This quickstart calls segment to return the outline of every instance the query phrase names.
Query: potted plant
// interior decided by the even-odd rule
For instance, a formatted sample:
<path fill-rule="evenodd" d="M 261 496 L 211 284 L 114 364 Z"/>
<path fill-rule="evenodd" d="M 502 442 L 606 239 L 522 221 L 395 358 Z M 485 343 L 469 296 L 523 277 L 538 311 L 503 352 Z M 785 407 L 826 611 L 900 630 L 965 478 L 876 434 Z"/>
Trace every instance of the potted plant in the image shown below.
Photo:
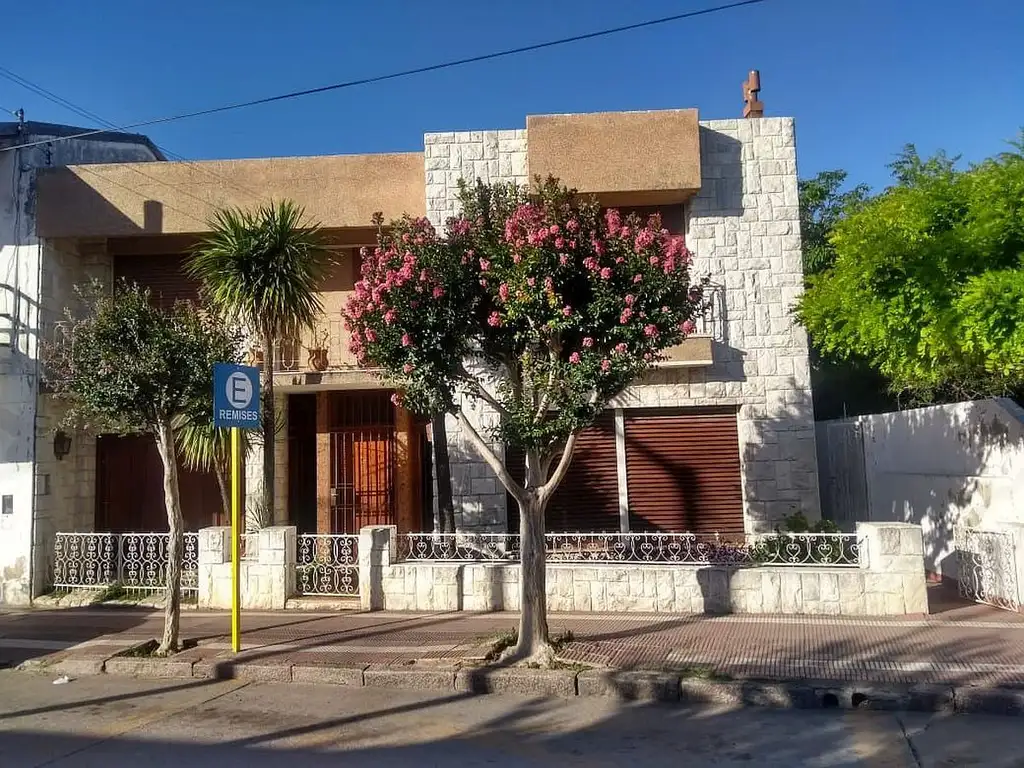
<path fill-rule="evenodd" d="M 321 372 L 327 369 L 329 363 L 328 352 L 328 332 L 324 329 L 318 329 L 313 332 L 311 343 L 308 347 L 308 363 L 310 369 Z"/>

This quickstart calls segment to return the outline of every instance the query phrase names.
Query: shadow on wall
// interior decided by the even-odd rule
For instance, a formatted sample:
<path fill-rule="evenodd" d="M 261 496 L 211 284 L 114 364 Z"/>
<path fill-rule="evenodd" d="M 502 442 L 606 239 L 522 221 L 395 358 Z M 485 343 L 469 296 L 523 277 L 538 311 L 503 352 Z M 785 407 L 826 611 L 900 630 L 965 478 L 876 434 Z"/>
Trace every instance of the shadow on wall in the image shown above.
<path fill-rule="evenodd" d="M 857 519 L 922 524 L 927 569 L 954 579 L 956 575 L 954 535 L 956 526 L 990 527 L 997 522 L 1024 522 L 1024 411 L 1010 400 L 1001 398 L 936 406 L 821 423 L 817 425 L 822 494 L 828 509 L 849 520 L 854 510 L 862 510 Z"/>
<path fill-rule="evenodd" d="M 699 130 L 702 168 L 715 167 L 720 175 L 716 178 L 703 178 L 701 192 L 696 200 L 707 199 L 711 205 L 705 204 L 714 210 L 716 216 L 742 216 L 743 210 L 742 144 L 739 140 L 705 127 L 701 126 Z"/>

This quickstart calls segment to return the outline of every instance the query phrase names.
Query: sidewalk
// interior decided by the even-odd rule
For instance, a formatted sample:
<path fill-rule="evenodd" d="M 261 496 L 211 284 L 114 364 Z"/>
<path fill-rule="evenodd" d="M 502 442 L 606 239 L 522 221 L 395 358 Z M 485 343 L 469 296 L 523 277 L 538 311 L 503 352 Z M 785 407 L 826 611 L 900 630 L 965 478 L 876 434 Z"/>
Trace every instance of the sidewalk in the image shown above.
<path fill-rule="evenodd" d="M 560 652 L 563 659 L 589 666 L 631 669 L 713 670 L 717 675 L 743 679 L 860 681 L 884 684 L 931 683 L 955 686 L 1024 686 L 1024 623 L 1021 616 L 975 607 L 918 620 L 824 617 L 696 616 L 600 614 L 554 614 L 549 618 L 553 636 L 571 631 L 573 638 Z M 219 662 L 230 661 L 266 669 L 296 666 L 359 668 L 371 665 L 435 667 L 483 656 L 494 637 L 517 626 L 515 613 L 472 614 L 347 613 L 243 613 L 243 653 L 236 657 L 230 650 L 230 617 L 226 613 L 184 612 L 181 636 L 198 644 L 172 658 L 178 674 L 193 666 L 196 673 Z M 12 666 L 33 658 L 48 664 L 66 660 L 100 672 L 104 661 L 130 646 L 160 635 L 163 618 L 160 612 L 125 609 L 81 608 L 0 615 L 0 660 Z"/>

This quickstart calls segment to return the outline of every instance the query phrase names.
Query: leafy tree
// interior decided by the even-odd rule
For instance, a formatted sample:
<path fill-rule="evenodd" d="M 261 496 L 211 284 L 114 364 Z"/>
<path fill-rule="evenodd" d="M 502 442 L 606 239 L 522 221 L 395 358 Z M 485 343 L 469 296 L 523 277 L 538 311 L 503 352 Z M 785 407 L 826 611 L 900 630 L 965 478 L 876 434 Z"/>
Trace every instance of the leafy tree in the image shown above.
<path fill-rule="evenodd" d="M 810 286 L 797 310 L 815 343 L 826 353 L 845 358 L 863 357 L 879 370 L 895 389 L 929 400 L 1019 392 L 1024 379 L 1024 246 L 1024 156 L 1018 143 L 1015 149 L 961 171 L 955 168 L 955 160 L 942 153 L 923 161 L 910 146 L 892 166 L 897 183 L 838 222 L 829 240 L 836 253 L 834 266 L 809 279 Z"/>
<path fill-rule="evenodd" d="M 98 431 L 153 434 L 164 468 L 163 484 L 169 531 L 164 633 L 157 653 L 165 654 L 178 649 L 183 545 L 183 522 L 179 494 L 174 426 L 184 415 L 210 408 L 214 362 L 234 360 L 239 340 L 192 304 L 180 303 L 165 311 L 150 302 L 150 292 L 122 283 L 113 295 L 96 284 L 81 293 L 87 312 L 76 318 L 69 311 L 62 340 L 50 349 L 46 373 L 57 397 L 68 403 L 68 420 Z"/>
<path fill-rule="evenodd" d="M 843 217 L 861 205 L 868 198 L 869 190 L 868 185 L 860 184 L 846 191 L 842 191 L 848 175 L 846 170 L 823 170 L 812 178 L 799 180 L 799 209 L 803 251 L 804 275 L 817 274 L 832 266 L 835 260 L 835 250 L 829 239 L 834 228 Z"/>
<path fill-rule="evenodd" d="M 330 262 L 321 242 L 318 225 L 305 219 L 303 210 L 289 200 L 248 210 L 228 209 L 217 211 L 211 223 L 211 233 L 193 255 L 187 266 L 189 273 L 200 280 L 209 301 L 230 322 L 239 323 L 258 341 L 262 352 L 261 395 L 263 458 L 263 507 L 272 518 L 274 508 L 276 416 L 274 406 L 273 371 L 274 350 L 279 341 L 297 337 L 302 329 L 311 329 L 323 310 L 319 292 Z"/>
<path fill-rule="evenodd" d="M 520 508 L 521 614 L 518 642 L 510 657 L 547 661 L 552 657 L 546 614 L 544 516 L 549 500 L 567 471 L 579 431 L 591 423 L 612 398 L 643 374 L 666 348 L 676 345 L 693 329 L 693 318 L 703 302 L 701 286 L 690 285 L 689 256 L 680 237 L 670 235 L 655 215 L 646 220 L 607 210 L 548 179 L 529 197 L 524 189 L 508 184 L 461 186 L 462 215 L 449 220 L 444 238 L 424 219 L 403 218 L 380 230 L 378 247 L 364 257 L 362 274 L 345 314 L 358 361 L 383 368 L 387 380 L 400 391 L 395 400 L 422 414 L 451 413 Z M 460 393 L 485 403 L 501 416 L 494 434 L 481 434 L 460 408 Z M 526 482 L 517 480 L 487 439 L 522 448 L 526 456 Z"/>

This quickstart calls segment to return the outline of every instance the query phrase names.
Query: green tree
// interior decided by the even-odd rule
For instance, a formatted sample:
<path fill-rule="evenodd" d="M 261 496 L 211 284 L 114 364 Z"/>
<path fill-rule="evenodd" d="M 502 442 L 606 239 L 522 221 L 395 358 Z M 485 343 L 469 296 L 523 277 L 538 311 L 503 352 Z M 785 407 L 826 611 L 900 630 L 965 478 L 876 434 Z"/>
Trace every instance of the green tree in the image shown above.
<path fill-rule="evenodd" d="M 1018 143 L 1013 150 L 960 171 L 943 152 L 924 161 L 910 145 L 891 167 L 897 183 L 837 222 L 829 241 L 836 253 L 833 266 L 812 277 L 797 310 L 816 345 L 830 356 L 865 359 L 888 379 L 893 389 L 928 401 L 1020 392 L 1024 375 L 1024 264 L 1024 156 Z"/>
<path fill-rule="evenodd" d="M 274 406 L 273 363 L 276 345 L 283 340 L 296 338 L 303 329 L 311 329 L 324 310 L 318 293 L 331 263 L 323 247 L 318 224 L 306 220 L 303 210 L 289 200 L 248 210 L 226 209 L 217 212 L 210 224 L 211 231 L 186 265 L 188 272 L 202 283 L 205 295 L 214 307 L 228 322 L 240 324 L 259 344 L 262 352 L 261 395 L 263 458 L 263 509 L 272 519 L 274 508 L 276 415 Z"/>
<path fill-rule="evenodd" d="M 817 274 L 832 266 L 835 260 L 835 250 L 829 239 L 832 232 L 840 220 L 863 204 L 870 192 L 866 184 L 859 184 L 848 190 L 843 190 L 848 175 L 846 171 L 837 169 L 819 172 L 814 178 L 799 180 L 799 209 L 803 254 L 804 275 Z"/>
<path fill-rule="evenodd" d="M 161 310 L 150 301 L 149 293 L 133 285 L 119 284 L 115 293 L 105 292 L 97 283 L 81 293 L 86 311 L 78 317 L 68 313 L 61 341 L 51 347 L 47 356 L 47 377 L 57 397 L 68 403 L 68 420 L 96 431 L 153 434 L 164 468 L 163 485 L 169 532 L 164 631 L 157 653 L 165 654 L 178 649 L 183 548 L 183 524 L 178 485 L 175 424 L 185 415 L 210 407 L 214 362 L 234 360 L 239 340 L 211 317 L 190 304 L 181 302 L 168 310 Z"/>
<path fill-rule="evenodd" d="M 578 433 L 595 419 L 611 400 L 646 371 L 664 349 L 677 344 L 694 329 L 693 317 L 703 303 L 701 287 L 690 284 L 690 257 L 680 237 L 670 235 L 657 218 L 621 217 L 615 210 L 602 214 L 595 201 L 583 200 L 550 178 L 529 197 L 525 189 L 505 184 L 461 188 L 462 215 L 449 220 L 444 238 L 424 219 L 402 219 L 381 230 L 377 249 L 364 257 L 362 277 L 345 312 L 354 352 L 360 362 L 383 368 L 386 380 L 399 390 L 398 401 L 421 414 L 450 413 L 520 507 L 521 613 L 518 644 L 509 657 L 547 662 L 552 658 L 546 613 L 544 514 L 549 501 L 569 467 Z M 501 416 L 492 434 L 481 434 L 460 407 L 461 394 L 482 401 Z M 488 439 L 525 450 L 526 481 L 510 470 Z"/>

